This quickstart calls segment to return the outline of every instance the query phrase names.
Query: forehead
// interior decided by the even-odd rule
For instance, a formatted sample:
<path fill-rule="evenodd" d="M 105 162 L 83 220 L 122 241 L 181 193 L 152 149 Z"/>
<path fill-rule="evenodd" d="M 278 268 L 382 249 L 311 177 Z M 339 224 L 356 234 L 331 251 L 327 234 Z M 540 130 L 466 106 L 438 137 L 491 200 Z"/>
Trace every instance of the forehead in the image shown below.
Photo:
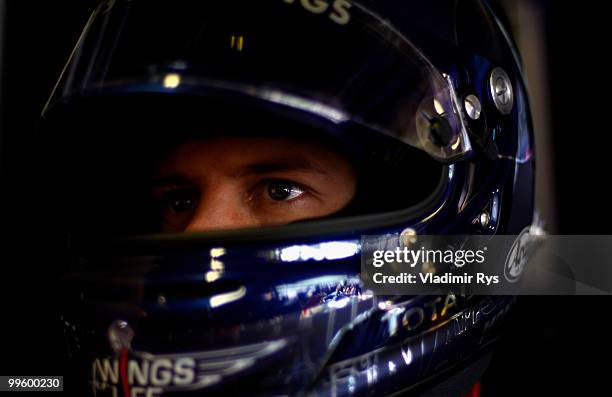
<path fill-rule="evenodd" d="M 161 170 L 171 170 L 176 172 L 211 171 L 226 170 L 239 171 L 245 169 L 255 172 L 265 172 L 267 167 L 271 171 L 287 169 L 296 170 L 313 170 L 324 173 L 338 165 L 347 162 L 346 156 L 322 142 L 313 142 L 297 139 L 275 138 L 229 137 L 218 137 L 208 139 L 188 141 L 175 146 L 165 157 L 161 163 Z"/>

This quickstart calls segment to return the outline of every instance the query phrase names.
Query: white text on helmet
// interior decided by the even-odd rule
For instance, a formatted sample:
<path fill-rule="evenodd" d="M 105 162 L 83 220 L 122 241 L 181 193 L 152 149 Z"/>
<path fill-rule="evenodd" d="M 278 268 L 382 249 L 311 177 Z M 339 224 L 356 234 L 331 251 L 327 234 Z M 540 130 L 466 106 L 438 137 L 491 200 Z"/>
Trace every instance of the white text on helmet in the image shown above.
<path fill-rule="evenodd" d="M 297 2 L 301 3 L 302 7 L 306 10 L 314 14 L 321 14 L 328 13 L 330 19 L 340 25 L 345 25 L 350 22 L 351 16 L 349 10 L 352 6 L 352 3 L 348 0 L 336 0 L 332 2 L 325 0 L 298 0 Z M 285 3 L 294 4 L 297 0 L 283 0 Z"/>

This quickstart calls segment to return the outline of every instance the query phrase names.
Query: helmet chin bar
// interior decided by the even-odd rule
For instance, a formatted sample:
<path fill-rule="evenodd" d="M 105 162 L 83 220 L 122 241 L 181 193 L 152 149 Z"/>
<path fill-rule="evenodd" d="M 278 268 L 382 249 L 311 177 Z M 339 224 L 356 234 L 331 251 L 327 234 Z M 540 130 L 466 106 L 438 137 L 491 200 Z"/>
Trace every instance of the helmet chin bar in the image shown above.
<path fill-rule="evenodd" d="M 266 245 L 248 253 L 238 245 L 211 246 L 160 255 L 131 255 L 131 262 L 138 265 L 125 268 L 125 259 L 106 259 L 104 267 L 83 265 L 85 270 L 67 281 L 67 289 L 80 296 L 79 305 L 71 304 L 63 316 L 67 339 L 80 341 L 71 345 L 73 358 L 88 361 L 85 373 L 97 395 L 118 390 L 159 395 L 182 393 L 186 396 L 249 388 L 255 396 L 283 392 L 295 395 L 350 395 L 357 390 L 388 392 L 401 390 L 439 374 L 438 367 L 446 362 L 462 363 L 494 341 L 498 323 L 515 301 L 512 297 L 463 297 L 451 293 L 445 296 L 378 297 L 363 288 L 354 265 L 359 259 L 358 243 L 328 241 L 308 249 L 303 245 L 298 255 L 282 251 L 282 244 Z M 123 293 L 133 289 L 139 290 L 139 305 L 129 304 L 135 310 L 119 313 L 106 302 L 122 303 Z M 299 314 L 291 310 L 270 318 L 270 309 L 300 307 Z M 169 279 L 166 272 L 181 270 L 182 278 Z M 457 351 L 439 348 L 450 343 L 464 347 Z M 106 333 L 93 331 L 111 320 Z M 246 260 L 241 264 L 233 259 L 238 251 Z M 197 288 L 198 300 L 188 298 Z M 250 269 L 261 269 L 255 279 Z M 117 278 L 122 279 L 123 291 L 116 284 Z M 313 273 L 313 268 L 328 269 L 324 272 Z M 216 277 L 205 277 L 213 271 Z"/>

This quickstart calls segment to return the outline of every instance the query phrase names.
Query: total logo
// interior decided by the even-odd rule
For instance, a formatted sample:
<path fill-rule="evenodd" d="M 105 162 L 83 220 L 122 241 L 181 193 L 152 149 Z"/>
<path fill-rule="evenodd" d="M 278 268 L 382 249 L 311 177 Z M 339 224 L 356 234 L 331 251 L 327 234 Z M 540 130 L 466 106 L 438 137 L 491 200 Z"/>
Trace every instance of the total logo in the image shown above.
<path fill-rule="evenodd" d="M 258 360 L 274 355 L 282 350 L 287 344 L 285 339 L 212 351 L 175 354 L 158 355 L 142 352 L 132 352 L 125 349 L 115 356 L 93 359 L 91 366 L 91 383 L 94 397 L 159 397 L 167 393 L 188 392 L 199 390 L 218 383 L 228 376 L 254 368 Z"/>

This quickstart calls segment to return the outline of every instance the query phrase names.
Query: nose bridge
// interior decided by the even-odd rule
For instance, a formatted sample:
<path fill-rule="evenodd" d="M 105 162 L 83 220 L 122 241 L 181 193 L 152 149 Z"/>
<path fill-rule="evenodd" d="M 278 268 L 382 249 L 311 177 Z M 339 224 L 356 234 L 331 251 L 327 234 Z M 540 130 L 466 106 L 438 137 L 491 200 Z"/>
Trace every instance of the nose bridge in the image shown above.
<path fill-rule="evenodd" d="M 231 185 L 218 184 L 212 188 L 208 189 L 202 194 L 196 211 L 185 231 L 201 231 L 219 229 L 225 229 L 250 226 L 254 226 L 256 222 L 250 215 L 247 203 L 241 200 L 242 195 L 234 190 Z"/>

